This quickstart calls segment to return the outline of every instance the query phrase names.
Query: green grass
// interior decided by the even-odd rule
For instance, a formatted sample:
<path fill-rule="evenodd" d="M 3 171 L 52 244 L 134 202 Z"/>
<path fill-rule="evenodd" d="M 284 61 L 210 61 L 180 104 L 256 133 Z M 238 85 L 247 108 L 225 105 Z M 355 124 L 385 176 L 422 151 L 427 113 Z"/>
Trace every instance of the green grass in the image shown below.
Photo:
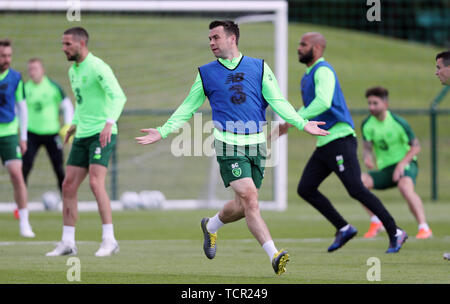
<path fill-rule="evenodd" d="M 398 255 L 384 255 L 388 238 L 384 235 L 372 241 L 360 238 L 368 226 L 367 217 L 357 203 L 351 201 L 336 176 L 331 176 L 319 188 L 359 230 L 359 237 L 337 252 L 329 255 L 325 250 L 332 241 L 333 229 L 317 212 L 300 200 L 295 192 L 303 167 L 314 149 L 315 139 L 300 132 L 289 131 L 288 197 L 289 207 L 287 212 L 263 212 L 277 245 L 289 249 L 292 257 L 287 273 L 280 277 L 274 276 L 267 257 L 247 230 L 244 221 L 226 227 L 220 231 L 218 258 L 210 261 L 203 256 L 199 219 L 216 211 L 169 211 L 123 212 L 114 214 L 116 233 L 121 245 L 120 255 L 100 260 L 93 256 L 101 236 L 100 221 L 96 213 L 81 213 L 78 227 L 79 255 L 82 265 L 82 283 L 366 283 L 367 259 L 372 256 L 380 258 L 382 265 L 382 283 L 449 283 L 448 262 L 442 260 L 442 254 L 449 251 L 450 177 L 450 136 L 447 130 L 450 120 L 449 115 L 439 117 L 439 203 L 430 203 L 430 142 L 429 119 L 423 116 L 406 116 L 422 145 L 419 161 L 420 171 L 417 182 L 417 191 L 424 201 L 429 222 L 436 236 L 432 240 L 415 241 L 416 225 L 403 199 L 395 189 L 376 193 L 388 207 L 400 225 L 408 230 L 410 239 Z M 44 61 L 48 75 L 61 84 L 69 96 L 74 100 L 67 77 L 68 63 L 61 49 L 61 34 L 69 27 L 80 25 L 86 27 L 90 34 L 90 50 L 111 65 L 128 98 L 126 109 L 157 109 L 176 108 L 186 96 L 199 66 L 214 59 L 208 47 L 207 26 L 212 18 L 175 18 L 139 15 L 99 14 L 83 14 L 81 23 L 68 23 L 64 14 L 18 14 L 2 13 L 0 20 L 2 36 L 13 40 L 14 52 L 13 67 L 21 71 L 26 79 L 26 61 L 32 57 L 41 57 Z M 298 62 L 296 49 L 302 34 L 308 31 L 318 31 L 324 33 L 328 43 L 325 57 L 335 68 L 350 108 L 366 108 L 364 92 L 369 86 L 382 85 L 389 88 L 392 108 L 426 108 L 442 87 L 434 75 L 434 56 L 440 50 L 434 47 L 358 32 L 306 24 L 290 24 L 288 54 L 289 71 L 288 98 L 296 108 L 300 106 L 299 82 L 305 67 Z M 175 134 L 157 145 L 142 148 L 133 141 L 141 128 L 159 126 L 169 117 L 140 115 L 120 117 L 118 142 L 119 196 L 123 191 L 160 190 L 169 198 L 198 198 L 205 192 L 210 160 L 206 157 L 174 157 L 169 151 Z M 10 214 L 0 214 L 0 283 L 66 283 L 66 258 L 45 258 L 44 253 L 51 250 L 54 242 L 60 239 L 61 217 L 60 213 L 32 213 L 31 220 L 38 237 L 29 243 L 18 237 L 17 224 Z M 240 50 L 246 55 L 264 58 L 274 70 L 272 25 L 267 24 L 241 26 Z M 56 190 L 56 183 L 45 152 L 41 150 L 29 180 L 29 199 L 38 201 L 45 190 Z M 0 201 L 12 201 L 11 183 L 4 169 L 0 169 Z M 271 198 L 272 171 L 268 168 L 261 195 L 262 200 Z M 94 200 L 86 181 L 79 191 L 79 200 Z M 354 116 L 358 134 L 363 116 Z M 441 105 L 448 108 L 449 95 Z M 9 246 L 3 242 L 15 242 Z"/>
<path fill-rule="evenodd" d="M 64 14 L 20 14 L 2 13 L 0 20 L 1 36 L 12 38 L 14 45 L 13 67 L 21 71 L 26 79 L 26 61 L 31 57 L 41 57 L 44 61 L 48 75 L 60 83 L 74 101 L 67 77 L 68 63 L 61 49 L 61 35 L 66 28 L 78 25 L 86 27 L 91 35 L 89 46 L 92 51 L 111 65 L 128 98 L 125 109 L 159 109 L 176 108 L 186 96 L 197 72 L 197 67 L 214 59 L 208 47 L 207 26 L 212 18 L 180 18 L 139 15 L 101 14 L 83 14 L 81 23 L 74 24 L 67 21 Z M 350 108 L 366 108 L 364 92 L 369 86 L 386 85 L 390 91 L 392 108 L 426 108 L 442 87 L 434 75 L 434 57 L 439 49 L 405 41 L 359 32 L 306 24 L 290 24 L 288 53 L 289 73 L 288 98 L 296 108 L 300 106 L 299 82 L 305 67 L 298 62 L 296 51 L 301 35 L 308 31 L 321 31 L 328 41 L 325 57 L 335 68 Z M 160 190 L 170 199 L 199 198 L 205 191 L 205 184 L 208 178 L 209 157 L 176 157 L 168 152 L 177 133 L 156 146 L 140 147 L 133 141 L 141 128 L 154 127 L 164 123 L 168 116 L 137 116 L 122 116 L 119 121 L 118 152 L 118 196 L 125 191 Z M 240 50 L 246 55 L 264 58 L 274 70 L 272 24 L 241 25 Z M 419 157 L 420 172 L 418 182 L 418 191 L 425 201 L 430 200 L 430 134 L 428 117 L 406 116 L 422 144 L 423 149 Z M 314 149 L 315 139 L 300 132 L 291 131 L 289 143 L 289 189 L 295 189 L 303 166 Z M 29 197 L 31 201 L 40 200 L 43 192 L 56 189 L 56 181 L 53 176 L 46 153 L 41 150 L 37 156 L 34 169 L 29 178 Z M 445 131 L 450 119 L 449 115 L 439 117 L 439 168 L 445 168 L 450 161 L 450 136 Z M 440 169 L 439 174 L 439 194 L 442 201 L 450 201 L 450 175 L 448 170 Z M 0 175 L 1 201 L 11 201 L 10 181 L 4 169 Z M 340 185 L 333 179 L 325 186 L 340 199 L 346 196 Z M 80 191 L 80 200 L 93 200 L 88 186 L 85 182 Z M 271 187 L 266 186 L 260 196 L 264 199 L 272 199 Z M 356 129 L 359 135 L 359 125 L 364 117 L 355 115 Z M 272 173 L 269 168 L 265 181 L 267 186 L 271 183 Z M 296 200 L 295 190 L 289 193 L 289 200 Z M 180 178 L 180 172 L 184 173 L 190 179 Z M 442 106 L 448 104 L 448 95 Z M 203 108 L 210 108 L 206 101 Z M 210 119 L 204 116 L 203 123 Z M 210 134 L 202 134 L 204 139 Z"/>
<path fill-rule="evenodd" d="M 287 212 L 262 212 L 277 246 L 289 250 L 291 257 L 287 272 L 279 277 L 274 274 L 266 254 L 251 235 L 243 220 L 223 227 L 219 232 L 217 257 L 210 261 L 203 255 L 200 219 L 204 216 L 212 216 L 215 210 L 177 211 L 131 211 L 114 213 L 115 232 L 120 244 L 120 252 L 115 256 L 104 258 L 95 258 L 94 253 L 98 248 L 101 235 L 101 226 L 97 212 L 80 213 L 76 234 L 81 265 L 81 283 L 203 283 L 244 284 L 259 283 L 263 284 L 344 283 L 367 283 L 366 274 L 369 268 L 366 263 L 369 257 L 378 257 L 381 262 L 381 283 L 394 284 L 407 284 L 450 283 L 447 261 L 443 260 L 442 255 L 450 250 L 449 224 L 448 217 L 450 206 L 442 204 L 427 204 L 426 209 L 435 236 L 428 240 L 415 240 L 417 227 L 403 202 L 386 205 L 401 226 L 411 235 L 399 254 L 385 255 L 388 244 L 388 236 L 384 233 L 371 240 L 362 239 L 362 235 L 368 227 L 367 216 L 357 202 L 335 203 L 346 219 L 359 228 L 358 236 L 336 252 L 330 254 L 325 251 L 333 240 L 333 229 L 318 212 L 306 204 L 292 203 Z M 18 224 L 11 214 L 0 214 L 0 257 L 0 283 L 69 283 L 66 278 L 68 257 L 45 258 L 45 253 L 52 250 L 56 241 L 61 237 L 61 214 L 54 212 L 31 213 L 31 222 L 37 235 L 35 239 L 30 241 L 18 237 Z"/>

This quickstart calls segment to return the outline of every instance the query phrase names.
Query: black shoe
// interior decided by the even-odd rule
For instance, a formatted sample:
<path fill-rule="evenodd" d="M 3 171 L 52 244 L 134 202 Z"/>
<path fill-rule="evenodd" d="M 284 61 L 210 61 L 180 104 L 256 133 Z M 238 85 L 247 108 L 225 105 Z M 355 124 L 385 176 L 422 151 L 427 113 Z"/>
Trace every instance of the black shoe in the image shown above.
<path fill-rule="evenodd" d="M 401 234 L 397 236 L 396 235 L 396 239 L 394 242 L 390 242 L 390 245 L 386 252 L 387 253 L 398 253 L 401 248 L 403 244 L 407 239 L 408 237 L 407 233 L 403 230 L 401 230 Z"/>
<path fill-rule="evenodd" d="M 201 221 L 201 226 L 204 236 L 204 242 L 203 247 L 205 255 L 210 259 L 214 258 L 216 254 L 216 245 L 217 233 L 209 233 L 206 227 L 209 220 L 209 218 L 203 218 Z"/>
<path fill-rule="evenodd" d="M 344 244 L 354 237 L 357 233 L 357 229 L 351 225 L 348 229 L 344 231 L 338 230 L 336 234 L 336 237 L 334 241 L 328 249 L 328 253 L 336 250 L 343 246 Z"/>
<path fill-rule="evenodd" d="M 289 257 L 288 252 L 282 249 L 277 253 L 274 256 L 272 260 L 272 266 L 274 270 L 277 275 L 280 275 L 286 271 L 286 265 L 289 260 Z"/>

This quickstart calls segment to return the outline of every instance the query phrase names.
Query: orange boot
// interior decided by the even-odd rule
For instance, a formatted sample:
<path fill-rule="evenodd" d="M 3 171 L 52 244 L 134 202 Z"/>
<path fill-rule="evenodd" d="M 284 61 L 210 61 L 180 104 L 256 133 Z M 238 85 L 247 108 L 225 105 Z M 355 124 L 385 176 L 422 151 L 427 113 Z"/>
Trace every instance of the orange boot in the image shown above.
<path fill-rule="evenodd" d="M 418 232 L 418 234 L 416 236 L 417 239 L 426 239 L 432 237 L 432 233 L 431 229 L 429 229 L 421 228 Z"/>
<path fill-rule="evenodd" d="M 384 229 L 383 224 L 380 222 L 371 222 L 369 229 L 364 235 L 364 238 L 371 238 L 375 237 L 378 233 Z"/>

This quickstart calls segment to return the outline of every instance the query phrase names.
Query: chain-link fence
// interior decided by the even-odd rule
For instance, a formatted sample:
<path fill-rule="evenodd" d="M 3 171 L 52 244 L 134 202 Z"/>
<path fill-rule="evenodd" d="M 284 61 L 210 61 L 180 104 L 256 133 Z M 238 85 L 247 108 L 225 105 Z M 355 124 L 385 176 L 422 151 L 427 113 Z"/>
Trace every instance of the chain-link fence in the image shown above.
<path fill-rule="evenodd" d="M 450 0 L 444 0 L 351 0 L 289 0 L 289 20 L 293 22 L 311 23 L 343 28 L 360 30 L 383 35 L 446 47 L 450 47 Z"/>

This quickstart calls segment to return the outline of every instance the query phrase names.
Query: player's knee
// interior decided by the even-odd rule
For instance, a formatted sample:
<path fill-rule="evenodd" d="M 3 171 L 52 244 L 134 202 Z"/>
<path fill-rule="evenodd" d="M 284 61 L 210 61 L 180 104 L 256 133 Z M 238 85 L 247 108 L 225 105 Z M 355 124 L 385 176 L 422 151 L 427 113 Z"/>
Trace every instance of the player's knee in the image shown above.
<path fill-rule="evenodd" d="M 66 196 L 71 196 L 75 194 L 76 194 L 77 188 L 74 183 L 70 180 L 68 179 L 64 179 L 64 180 L 62 183 L 62 191 L 63 197 Z"/>
<path fill-rule="evenodd" d="M 400 179 L 397 185 L 397 186 L 399 190 L 402 194 L 407 194 L 414 191 L 414 185 L 412 181 L 409 177 L 404 177 Z"/>
<path fill-rule="evenodd" d="M 244 209 L 253 208 L 257 207 L 258 198 L 258 194 L 256 189 L 250 188 L 248 188 L 238 194 L 239 197 L 241 202 L 243 205 Z"/>
<path fill-rule="evenodd" d="M 10 179 L 12 183 L 14 186 L 15 187 L 22 186 L 20 185 L 24 184 L 24 180 L 23 175 L 21 171 L 15 170 L 10 172 Z"/>
<path fill-rule="evenodd" d="M 240 199 L 246 202 L 250 201 L 257 200 L 258 197 L 256 189 L 250 189 L 250 188 L 240 193 L 239 194 Z"/>
<path fill-rule="evenodd" d="M 91 177 L 89 180 L 89 184 L 92 191 L 95 193 L 101 190 L 102 190 L 103 185 L 101 180 L 95 177 Z"/>
<path fill-rule="evenodd" d="M 371 189 L 373 188 L 373 181 L 370 175 L 366 173 L 362 173 L 361 178 L 363 184 L 366 188 Z"/>
<path fill-rule="evenodd" d="M 353 198 L 360 201 L 364 199 L 368 193 L 370 193 L 368 189 L 361 183 L 359 184 L 357 184 L 353 185 L 347 189 L 349 195 Z"/>
<path fill-rule="evenodd" d="M 302 198 L 306 200 L 307 200 L 307 198 L 311 196 L 316 190 L 316 188 L 307 186 L 302 183 L 300 183 L 297 188 L 297 194 Z"/>
<path fill-rule="evenodd" d="M 244 215 L 252 214 L 256 214 L 260 212 L 259 205 L 257 200 L 250 200 L 252 201 L 248 201 L 244 206 Z"/>

